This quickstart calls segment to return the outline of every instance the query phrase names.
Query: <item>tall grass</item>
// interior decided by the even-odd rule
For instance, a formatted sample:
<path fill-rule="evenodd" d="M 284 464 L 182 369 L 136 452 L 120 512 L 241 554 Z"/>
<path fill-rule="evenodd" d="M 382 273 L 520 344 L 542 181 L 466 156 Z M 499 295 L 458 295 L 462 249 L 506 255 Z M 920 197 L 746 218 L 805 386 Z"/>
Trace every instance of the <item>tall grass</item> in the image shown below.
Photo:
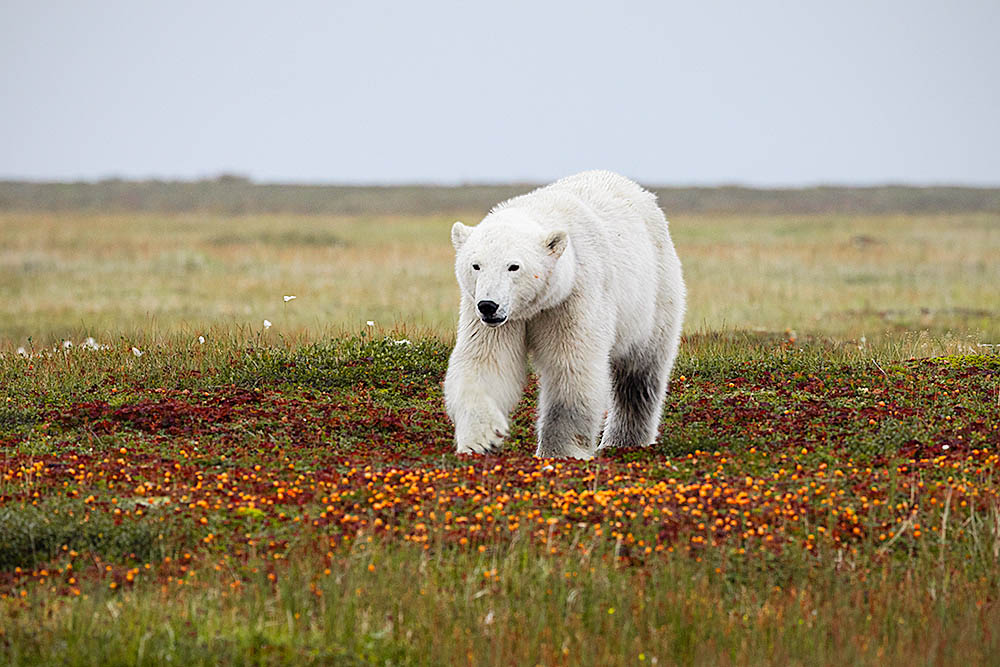
<path fill-rule="evenodd" d="M 691 665 L 758 664 L 861 665 L 990 663 L 1000 649 L 1000 605 L 971 578 L 958 578 L 949 586 L 934 565 L 888 565 L 869 573 L 852 572 L 849 567 L 804 568 L 772 567 L 742 574 L 732 571 L 726 558 L 708 552 L 703 560 L 675 558 L 649 569 L 615 566 L 611 553 L 600 549 L 559 557 L 546 556 L 523 540 L 478 555 L 362 542 L 338 553 L 327 569 L 315 569 L 315 556 L 296 557 L 272 579 L 263 573 L 267 563 L 234 564 L 221 557 L 218 566 L 195 572 L 180 585 L 139 584 L 122 593 L 96 589 L 77 599 L 53 599 L 32 615 L 8 614 L 0 638 L 0 653 L 6 664 L 390 664 L 395 665 L 632 664 Z M 236 586 L 229 569 L 260 565 L 260 574 Z"/>
<path fill-rule="evenodd" d="M 0 343 L 9 348 L 50 345 L 68 339 L 77 342 L 88 335 L 103 339 L 121 334 L 154 336 L 183 331 L 195 337 L 211 327 L 260 329 L 265 318 L 274 324 L 267 335 L 316 338 L 329 331 L 355 331 L 371 319 L 381 326 L 429 332 L 449 340 L 453 333 L 458 294 L 452 273 L 453 255 L 447 235 L 452 216 L 409 217 L 259 216 L 0 213 L 5 244 L 0 249 Z M 995 296 L 1000 277 L 1000 216 L 982 213 L 910 216 L 677 216 L 671 224 L 689 287 L 688 333 L 741 329 L 815 335 L 862 345 L 907 332 L 926 331 L 924 341 L 947 340 L 950 345 L 1000 342 L 1000 313 Z"/>

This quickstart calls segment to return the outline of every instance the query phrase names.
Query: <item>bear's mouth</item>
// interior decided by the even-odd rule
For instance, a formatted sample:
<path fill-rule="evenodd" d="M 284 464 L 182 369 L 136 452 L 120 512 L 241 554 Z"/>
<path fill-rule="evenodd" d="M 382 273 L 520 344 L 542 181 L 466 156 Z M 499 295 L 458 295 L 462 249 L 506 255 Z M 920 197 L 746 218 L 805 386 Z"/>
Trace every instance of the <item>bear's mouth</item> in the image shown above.
<path fill-rule="evenodd" d="M 507 318 L 506 316 L 500 317 L 484 317 L 486 316 L 480 318 L 482 322 L 491 327 L 495 327 L 500 325 L 505 322 Z"/>

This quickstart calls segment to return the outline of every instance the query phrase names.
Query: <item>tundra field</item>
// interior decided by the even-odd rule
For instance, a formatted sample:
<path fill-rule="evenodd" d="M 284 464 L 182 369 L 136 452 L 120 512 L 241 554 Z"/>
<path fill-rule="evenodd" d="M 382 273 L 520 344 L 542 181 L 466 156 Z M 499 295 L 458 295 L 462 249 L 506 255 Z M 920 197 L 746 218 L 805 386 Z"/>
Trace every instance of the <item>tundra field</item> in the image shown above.
<path fill-rule="evenodd" d="M 582 462 L 533 459 L 534 384 L 530 379 L 503 456 L 456 457 L 440 391 L 458 308 L 448 229 L 456 217 L 474 225 L 482 215 L 343 215 L 31 211 L 0 212 L 0 664 L 414 664 L 527 665 L 692 664 L 1000 664 L 1000 344 L 1000 212 L 879 214 L 688 214 L 668 216 L 688 285 L 689 311 L 657 445 Z"/>

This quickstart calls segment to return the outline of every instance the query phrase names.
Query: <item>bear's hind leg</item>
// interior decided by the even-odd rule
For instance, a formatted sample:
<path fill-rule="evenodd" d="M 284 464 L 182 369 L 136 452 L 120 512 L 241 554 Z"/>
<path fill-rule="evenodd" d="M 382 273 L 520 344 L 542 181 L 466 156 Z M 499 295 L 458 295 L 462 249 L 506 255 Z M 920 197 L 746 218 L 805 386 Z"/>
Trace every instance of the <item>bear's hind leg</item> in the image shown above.
<path fill-rule="evenodd" d="M 599 449 L 615 447 L 646 446 L 653 443 L 657 436 L 669 371 L 665 362 L 655 354 L 647 352 L 625 356 L 611 361 L 612 403 Z"/>

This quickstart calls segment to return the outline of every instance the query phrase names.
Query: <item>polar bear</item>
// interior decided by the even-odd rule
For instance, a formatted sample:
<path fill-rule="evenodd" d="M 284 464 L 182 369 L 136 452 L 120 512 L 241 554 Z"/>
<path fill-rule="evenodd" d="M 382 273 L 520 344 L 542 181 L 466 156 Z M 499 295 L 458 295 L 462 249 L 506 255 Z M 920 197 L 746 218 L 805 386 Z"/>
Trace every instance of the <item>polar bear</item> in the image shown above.
<path fill-rule="evenodd" d="M 509 415 L 521 396 L 529 357 L 538 375 L 540 387 L 536 457 L 592 458 L 602 425 L 603 431 L 598 449 L 651 444 L 657 436 L 663 400 L 678 349 L 685 306 L 685 290 L 680 263 L 655 196 L 621 175 L 603 171 L 576 174 L 498 205 L 474 228 L 455 222 L 450 233 L 456 253 L 456 274 L 461 294 L 456 344 L 450 358 L 444 385 L 446 409 L 454 424 L 457 453 L 495 453 L 508 433 Z"/>

